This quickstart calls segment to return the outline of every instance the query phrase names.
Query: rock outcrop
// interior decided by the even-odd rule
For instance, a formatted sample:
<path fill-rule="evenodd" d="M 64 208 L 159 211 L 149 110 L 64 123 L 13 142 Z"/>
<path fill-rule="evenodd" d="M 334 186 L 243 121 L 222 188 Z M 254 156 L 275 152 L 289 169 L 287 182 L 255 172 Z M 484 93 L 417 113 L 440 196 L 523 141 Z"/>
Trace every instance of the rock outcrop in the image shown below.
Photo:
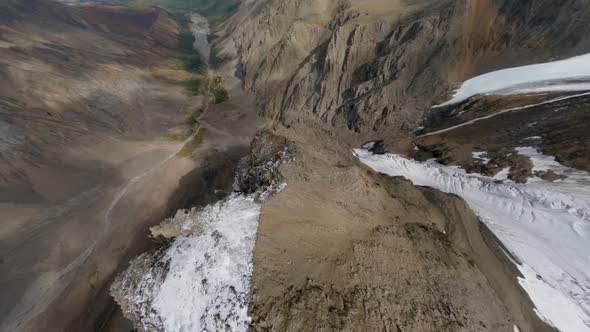
<path fill-rule="evenodd" d="M 510 330 L 517 326 L 522 331 L 552 331 L 551 327 L 540 320 L 526 294 L 516 285 L 516 274 L 493 237 L 459 198 L 428 189 L 417 188 L 404 181 L 367 174 L 345 156 L 351 147 L 375 139 L 384 139 L 374 147 L 377 153 L 393 150 L 409 153 L 414 147 L 423 159 L 435 158 L 448 164 L 463 160 L 473 163 L 472 150 L 455 148 L 461 144 L 469 144 L 477 138 L 477 130 L 450 143 L 432 138 L 415 139 L 414 133 L 419 133 L 435 119 L 449 126 L 453 121 L 429 109 L 448 100 L 453 89 L 470 77 L 493 70 L 590 52 L 587 21 L 590 16 L 590 9 L 582 0 L 567 0 L 562 2 L 493 0 L 477 1 L 425 0 L 410 2 L 373 0 L 312 1 L 244 0 L 240 11 L 227 22 L 218 44 L 237 58 L 237 73 L 242 77 L 246 90 L 253 92 L 274 129 L 297 144 L 297 159 L 284 172 L 290 187 L 264 204 L 254 258 L 252 324 L 254 330 L 357 330 L 365 328 L 399 331 L 410 330 L 487 331 Z M 508 177 L 523 182 L 533 174 L 531 162 L 522 156 L 503 162 L 513 168 Z M 513 123 L 506 131 L 487 129 L 495 140 L 524 138 L 524 129 L 512 138 Z M 473 99 L 459 108 L 442 109 L 460 115 L 463 108 L 486 109 L 486 103 Z M 493 148 L 511 150 L 515 145 L 497 144 Z M 572 158 L 579 163 L 582 154 L 571 152 Z M 499 164 L 491 172 L 500 172 Z"/>
<path fill-rule="evenodd" d="M 166 219 L 158 226 L 152 228 L 152 236 L 163 240 L 161 246 L 132 260 L 128 268 L 117 276 L 110 288 L 111 294 L 122 309 L 123 315 L 133 322 L 133 326 L 139 331 L 200 330 L 211 331 L 232 330 L 245 330 L 249 323 L 248 313 L 250 276 L 252 272 L 251 260 L 258 224 L 260 204 L 272 195 L 286 187 L 278 168 L 293 160 L 293 146 L 285 140 L 267 132 L 259 132 L 253 142 L 250 153 L 242 160 L 235 176 L 236 192 L 213 204 L 188 210 L 179 210 L 174 217 Z"/>
<path fill-rule="evenodd" d="M 439 1 L 423 0 L 409 4 L 402 1 L 305 1 L 244 1 L 239 13 L 227 23 L 224 44 L 227 50 L 237 50 L 245 87 L 257 95 L 268 116 L 287 125 L 303 117 L 310 117 L 332 126 L 343 127 L 356 132 L 412 131 L 425 111 L 438 101 L 443 102 L 450 90 L 467 78 L 482 71 L 577 54 L 590 50 L 590 44 L 584 37 L 590 30 L 584 23 L 590 16 L 590 9 L 579 0 L 570 0 L 560 4 L 541 1 L 518 2 L 503 0 L 469 1 Z"/>
<path fill-rule="evenodd" d="M 284 181 L 279 172 L 278 166 L 284 163 L 291 161 L 294 153 L 293 148 L 285 138 L 276 136 L 266 131 L 261 131 L 255 137 L 251 145 L 251 150 L 249 154 L 241 160 L 235 177 L 234 189 L 238 192 L 249 194 L 256 193 L 268 195 L 268 191 L 272 192 L 281 185 Z"/>
<path fill-rule="evenodd" d="M 553 331 L 536 316 L 526 295 L 516 282 L 517 274 L 491 235 L 461 199 L 432 189 L 415 187 L 409 181 L 377 174 L 354 161 L 345 143 L 326 140 L 323 132 L 309 132 L 304 126 L 296 125 L 279 132 L 295 142 L 296 152 L 294 161 L 280 169 L 288 184 L 287 188 L 263 204 L 255 251 L 252 281 L 252 331 L 351 331 L 366 330 L 415 331 L 492 331 L 511 330 L 516 325 L 523 331 Z"/>

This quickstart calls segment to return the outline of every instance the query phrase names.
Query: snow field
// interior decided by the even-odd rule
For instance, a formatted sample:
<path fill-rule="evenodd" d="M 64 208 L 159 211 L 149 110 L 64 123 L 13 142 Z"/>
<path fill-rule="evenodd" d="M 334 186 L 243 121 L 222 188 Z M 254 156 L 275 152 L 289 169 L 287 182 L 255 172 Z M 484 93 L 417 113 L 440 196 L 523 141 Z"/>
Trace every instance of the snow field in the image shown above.
<path fill-rule="evenodd" d="M 354 149 L 354 154 L 364 163 L 379 172 L 394 176 L 402 176 L 421 186 L 429 186 L 445 192 L 461 196 L 502 242 L 506 247 L 523 264 L 518 266 L 522 276 L 518 281 L 528 294 L 535 305 L 538 315 L 546 322 L 564 332 L 590 331 L 590 185 L 590 174 L 560 166 L 552 157 L 544 156 L 532 148 L 517 148 L 520 153 L 530 156 L 537 170 L 551 169 L 560 174 L 566 174 L 569 178 L 551 183 L 535 178 L 527 184 L 517 184 L 507 180 L 499 182 L 495 179 L 479 175 L 469 175 L 462 169 L 440 165 L 433 161 L 422 163 L 391 154 L 383 155 L 374 155 L 363 149 Z"/>
<path fill-rule="evenodd" d="M 459 103 L 473 96 L 481 94 L 486 95 L 509 95 L 561 91 L 583 91 L 590 90 L 590 54 L 585 54 L 567 59 L 544 63 L 504 69 L 477 76 L 466 81 L 454 93 L 453 97 L 448 101 L 436 107 L 441 107 Z"/>

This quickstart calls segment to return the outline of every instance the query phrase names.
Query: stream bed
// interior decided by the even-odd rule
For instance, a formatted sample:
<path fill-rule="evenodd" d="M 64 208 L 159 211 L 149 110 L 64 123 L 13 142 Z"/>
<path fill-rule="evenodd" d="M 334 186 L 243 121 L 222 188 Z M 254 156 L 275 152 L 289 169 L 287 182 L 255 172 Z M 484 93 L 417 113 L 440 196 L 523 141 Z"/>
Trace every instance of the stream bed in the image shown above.
<path fill-rule="evenodd" d="M 210 32 L 210 28 L 208 20 L 204 17 L 197 13 L 191 13 L 191 23 L 190 28 L 195 40 L 193 46 L 193 47 L 199 54 L 204 61 L 204 62 L 208 64 L 210 59 L 211 49 L 208 39 Z"/>

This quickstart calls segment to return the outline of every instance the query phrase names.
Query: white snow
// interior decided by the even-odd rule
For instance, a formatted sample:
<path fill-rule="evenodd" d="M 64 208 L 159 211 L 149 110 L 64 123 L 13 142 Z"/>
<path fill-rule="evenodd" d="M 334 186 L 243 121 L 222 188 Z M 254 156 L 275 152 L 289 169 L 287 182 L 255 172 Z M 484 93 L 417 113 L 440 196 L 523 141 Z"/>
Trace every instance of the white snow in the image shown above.
<path fill-rule="evenodd" d="M 490 159 L 483 156 L 487 154 L 487 152 L 486 151 L 483 151 L 479 152 L 473 152 L 472 154 L 473 158 L 480 161 L 484 163 L 488 163 L 490 160 Z"/>
<path fill-rule="evenodd" d="M 372 149 L 375 145 L 375 142 L 369 142 L 365 144 L 362 147 L 363 149 L 368 150 Z"/>
<path fill-rule="evenodd" d="M 270 184 L 257 187 L 256 192 L 248 195 L 236 192 L 218 202 L 199 209 L 195 208 L 189 211 L 179 211 L 174 218 L 164 221 L 164 229 L 152 229 L 154 235 L 175 236 L 167 245 L 157 250 L 146 253 L 131 261 L 130 267 L 119 275 L 111 288 L 111 292 L 126 314 L 132 317 L 137 328 L 143 331 L 195 332 L 206 331 L 247 331 L 251 320 L 248 315 L 249 303 L 250 281 L 253 269 L 253 256 L 261 204 L 273 194 L 279 192 L 287 186 L 275 178 Z M 290 148 L 285 147 L 281 152 L 255 169 L 269 171 L 294 159 Z M 238 173 L 235 179 L 237 183 L 242 175 Z"/>
<path fill-rule="evenodd" d="M 563 166 L 556 161 L 554 157 L 545 155 L 541 153 L 536 149 L 532 147 L 517 147 L 516 149 L 519 154 L 523 155 L 528 156 L 533 164 L 533 171 L 545 171 L 552 170 L 557 172 L 555 173 L 560 173 L 567 172 L 568 168 Z"/>
<path fill-rule="evenodd" d="M 493 179 L 498 180 L 507 180 L 510 174 L 510 167 L 506 167 L 503 169 L 494 176 Z"/>
<path fill-rule="evenodd" d="M 533 149 L 520 148 L 518 152 L 533 156 L 535 168 L 557 169 L 561 173 L 568 173 L 567 179 L 551 183 L 538 179 L 527 184 L 516 184 L 511 181 L 498 182 L 494 179 L 479 175 L 469 175 L 462 169 L 440 165 L 433 161 L 422 163 L 391 154 L 385 155 L 374 155 L 365 150 L 358 149 L 353 152 L 363 162 L 377 171 L 394 176 L 406 177 L 417 185 L 434 187 L 444 192 L 456 194 L 464 198 L 475 212 L 522 264 L 518 266 L 522 276 L 518 281 L 529 295 L 542 319 L 564 332 L 590 331 L 590 174 L 569 169 L 550 160 Z"/>
<path fill-rule="evenodd" d="M 132 261 L 133 268 L 125 272 L 117 288 L 121 290 L 120 300 L 125 304 L 124 309 L 138 316 L 137 329 L 144 331 L 193 332 L 210 331 L 247 331 L 250 321 L 248 314 L 250 283 L 253 267 L 252 261 L 261 203 L 254 199 L 254 195 L 247 195 L 235 193 L 223 200 L 197 211 L 192 211 L 184 218 L 179 218 L 178 222 L 187 224 L 178 226 L 183 230 L 193 230 L 175 237 L 160 255 L 145 254 Z M 148 270 L 141 268 L 147 265 Z"/>
<path fill-rule="evenodd" d="M 464 82 L 460 88 L 456 90 L 452 99 L 438 106 L 445 106 L 459 103 L 475 95 L 482 94 L 508 95 L 556 91 L 581 91 L 590 90 L 590 54 L 586 54 L 563 60 L 511 68 L 496 71 L 484 74 L 470 79 Z"/>
<path fill-rule="evenodd" d="M 260 204 L 251 197 L 235 194 L 227 199 L 204 209 L 193 223 L 198 221 L 203 230 L 202 234 L 176 237 L 166 254 L 170 264 L 170 269 L 154 298 L 153 309 L 162 321 L 165 331 L 212 331 L 219 330 L 246 331 L 249 323 L 247 298 L 250 287 L 250 277 L 252 273 L 252 254 L 254 246 L 260 208 Z"/>

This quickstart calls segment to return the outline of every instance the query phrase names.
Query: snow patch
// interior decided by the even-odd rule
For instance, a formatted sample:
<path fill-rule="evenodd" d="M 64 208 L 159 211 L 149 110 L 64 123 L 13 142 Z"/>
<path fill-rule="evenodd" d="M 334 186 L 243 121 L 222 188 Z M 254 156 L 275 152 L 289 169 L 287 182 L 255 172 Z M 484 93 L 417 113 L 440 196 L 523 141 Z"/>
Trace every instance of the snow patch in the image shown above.
<path fill-rule="evenodd" d="M 533 171 L 545 171 L 552 170 L 557 172 L 555 173 L 563 173 L 568 169 L 557 162 L 554 157 L 545 155 L 539 152 L 536 148 L 530 147 L 517 147 L 516 149 L 519 154 L 526 156 L 528 156 L 533 164 Z"/>
<path fill-rule="evenodd" d="M 590 68 L 590 54 L 583 55 L 563 60 L 504 69 L 492 72 L 472 78 L 464 82 L 460 88 L 456 90 L 452 99 L 438 106 L 446 106 L 459 103 L 475 95 L 482 94 L 508 95 L 557 91 L 583 91 L 590 90 Z"/>
<path fill-rule="evenodd" d="M 252 258 L 260 209 L 260 205 L 251 197 L 235 194 L 227 199 L 204 209 L 196 220 L 190 220 L 189 223 L 198 223 L 203 230 L 203 234 L 176 237 L 166 253 L 165 259 L 170 265 L 169 272 L 154 296 L 152 315 L 157 315 L 162 320 L 164 331 L 194 331 L 217 330 L 246 331 L 250 320 L 248 316 L 248 296 L 252 271 Z"/>
<path fill-rule="evenodd" d="M 445 192 L 461 196 L 481 219 L 502 242 L 510 253 L 521 263 L 518 267 L 523 277 L 518 280 L 529 295 L 542 319 L 564 332 L 590 331 L 590 256 L 588 252 L 590 245 L 590 174 L 564 167 L 533 149 L 521 148 L 519 152 L 530 156 L 538 169 L 559 167 L 570 176 L 559 182 L 534 181 L 524 184 L 517 184 L 510 181 L 500 182 L 485 176 L 470 174 L 459 168 L 443 166 L 433 161 L 421 163 L 392 154 L 374 155 L 365 150 L 358 149 L 353 152 L 362 162 L 379 172 L 394 176 L 402 176 L 421 186 L 430 186 Z"/>
<path fill-rule="evenodd" d="M 485 164 L 487 164 L 490 160 L 490 159 L 483 156 L 487 154 L 487 152 L 485 151 L 481 152 L 473 152 L 472 154 L 473 158 L 484 163 Z"/>
<path fill-rule="evenodd" d="M 137 331 L 247 331 L 250 321 L 248 314 L 250 279 L 253 270 L 252 261 L 261 204 L 254 196 L 235 193 L 225 199 L 197 211 L 192 212 L 174 222 L 183 230 L 194 230 L 173 238 L 167 246 L 150 253 L 146 253 L 131 261 L 130 267 L 115 279 L 111 291 L 127 317 L 132 319 Z"/>
<path fill-rule="evenodd" d="M 117 276 L 111 287 L 111 293 L 123 310 L 124 315 L 132 320 L 137 331 L 247 331 L 251 320 L 248 316 L 250 284 L 253 267 L 253 255 L 261 205 L 271 195 L 280 191 L 286 186 L 277 168 L 294 159 L 292 149 L 286 142 L 282 148 L 275 145 L 272 150 L 257 154 L 253 153 L 243 159 L 235 175 L 236 191 L 220 201 L 203 208 L 179 211 L 175 216 L 152 230 L 153 236 L 161 236 L 170 240 L 166 245 L 146 253 L 131 261 L 129 268 Z M 260 146 L 273 145 L 272 137 L 263 133 L 256 137 L 252 145 L 252 151 L 258 151 Z M 252 163 L 253 158 L 261 158 Z"/>
<path fill-rule="evenodd" d="M 375 145 L 377 143 L 373 142 L 369 142 L 367 143 L 363 145 L 362 144 L 362 149 L 368 150 L 372 149 Z"/>
<path fill-rule="evenodd" d="M 506 167 L 503 169 L 494 176 L 493 179 L 502 181 L 507 180 L 510 174 L 510 167 Z"/>

